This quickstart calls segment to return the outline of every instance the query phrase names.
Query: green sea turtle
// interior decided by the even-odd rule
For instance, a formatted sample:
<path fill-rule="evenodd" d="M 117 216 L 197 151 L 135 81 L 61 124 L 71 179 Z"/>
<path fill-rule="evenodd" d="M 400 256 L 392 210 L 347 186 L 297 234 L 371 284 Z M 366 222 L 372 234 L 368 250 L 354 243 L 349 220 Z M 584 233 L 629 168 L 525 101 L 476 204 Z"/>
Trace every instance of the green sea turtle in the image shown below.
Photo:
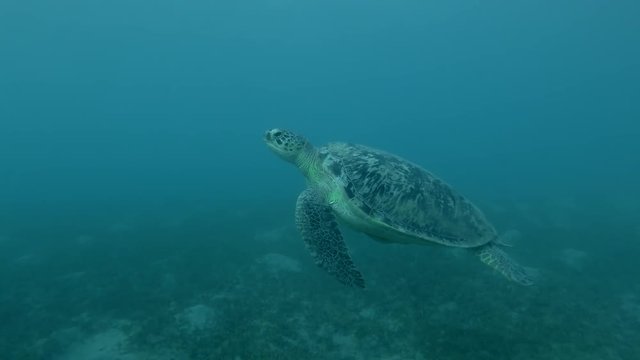
<path fill-rule="evenodd" d="M 287 130 L 273 129 L 265 132 L 264 139 L 268 147 L 281 158 L 297 166 L 307 179 L 308 187 L 298 196 L 295 214 L 297 227 L 316 264 L 348 286 L 364 287 L 365 281 L 353 262 L 338 226 L 338 220 L 379 241 L 400 243 L 433 244 L 471 249 L 481 261 L 495 269 L 514 282 L 524 285 L 534 284 L 527 269 L 516 263 L 501 249 L 498 234 L 479 209 L 444 182 L 421 167 L 397 156 L 375 149 L 360 145 L 344 143 L 332 143 L 317 149 L 303 137 Z"/>

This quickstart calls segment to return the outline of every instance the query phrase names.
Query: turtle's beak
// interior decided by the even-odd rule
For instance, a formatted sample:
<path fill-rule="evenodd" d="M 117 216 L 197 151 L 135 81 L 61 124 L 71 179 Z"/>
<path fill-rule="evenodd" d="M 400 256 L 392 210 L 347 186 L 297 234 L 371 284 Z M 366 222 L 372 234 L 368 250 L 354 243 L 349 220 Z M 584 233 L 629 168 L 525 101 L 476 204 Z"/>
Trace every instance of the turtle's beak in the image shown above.
<path fill-rule="evenodd" d="M 263 136 L 263 139 L 266 145 L 273 150 L 277 152 L 277 149 L 274 143 L 274 139 L 273 130 L 268 130 L 267 132 L 266 130 Z"/>

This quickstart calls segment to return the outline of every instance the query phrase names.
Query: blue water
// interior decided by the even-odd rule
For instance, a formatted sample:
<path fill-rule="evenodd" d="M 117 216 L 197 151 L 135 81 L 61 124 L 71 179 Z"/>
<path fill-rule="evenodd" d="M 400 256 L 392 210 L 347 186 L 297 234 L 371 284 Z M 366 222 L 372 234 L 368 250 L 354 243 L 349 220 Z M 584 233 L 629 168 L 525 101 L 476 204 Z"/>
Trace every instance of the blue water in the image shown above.
<path fill-rule="evenodd" d="M 397 1 L 363 0 L 77 1 L 3 0 L 0 9 L 0 359 L 158 359 L 640 359 L 640 204 L 640 21 L 640 3 L 633 1 Z M 361 143 L 400 155 L 437 174 L 479 206 L 495 226 L 515 244 L 509 252 L 540 275 L 535 287 L 512 285 L 467 254 L 449 248 L 382 244 L 343 226 L 345 239 L 368 284 L 364 291 L 347 288 L 315 266 L 294 226 L 294 204 L 305 183 L 298 170 L 274 156 L 263 144 L 263 131 L 277 126 L 304 134 L 317 147 L 334 140 Z"/>

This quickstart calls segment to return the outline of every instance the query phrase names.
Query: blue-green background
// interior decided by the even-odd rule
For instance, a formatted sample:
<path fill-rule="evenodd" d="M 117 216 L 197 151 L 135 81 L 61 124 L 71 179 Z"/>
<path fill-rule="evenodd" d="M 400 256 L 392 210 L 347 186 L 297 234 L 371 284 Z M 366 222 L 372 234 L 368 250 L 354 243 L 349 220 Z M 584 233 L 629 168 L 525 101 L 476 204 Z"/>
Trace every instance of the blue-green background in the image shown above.
<path fill-rule="evenodd" d="M 155 1 L 3 0 L 0 9 L 0 355 L 9 359 L 640 359 L 640 185 L 640 4 L 636 1 L 543 1 L 223 0 Z M 468 255 L 437 247 L 382 245 L 346 229 L 346 240 L 369 285 L 365 292 L 346 289 L 315 267 L 293 225 L 293 206 L 305 183 L 295 169 L 270 154 L 260 138 L 271 127 L 291 128 L 318 145 L 335 140 L 362 143 L 399 154 L 438 174 L 481 207 L 499 230 L 515 236 L 512 255 L 540 272 L 540 283 L 529 289 L 510 284 Z M 126 350 L 90 349 L 86 344 L 105 332 L 127 337 Z M 209 319 L 202 329 L 186 329 L 181 313 L 194 306 L 209 309 Z"/>

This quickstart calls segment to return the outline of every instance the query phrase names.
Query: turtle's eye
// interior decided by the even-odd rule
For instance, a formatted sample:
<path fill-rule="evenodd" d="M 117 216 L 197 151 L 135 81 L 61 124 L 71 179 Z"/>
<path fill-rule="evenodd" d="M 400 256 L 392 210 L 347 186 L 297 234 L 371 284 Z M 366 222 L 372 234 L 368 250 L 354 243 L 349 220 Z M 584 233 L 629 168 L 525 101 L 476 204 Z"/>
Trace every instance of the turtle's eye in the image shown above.
<path fill-rule="evenodd" d="M 282 131 L 276 131 L 272 133 L 273 140 L 279 145 L 282 145 L 283 143 L 283 139 L 282 141 L 283 135 Z"/>

